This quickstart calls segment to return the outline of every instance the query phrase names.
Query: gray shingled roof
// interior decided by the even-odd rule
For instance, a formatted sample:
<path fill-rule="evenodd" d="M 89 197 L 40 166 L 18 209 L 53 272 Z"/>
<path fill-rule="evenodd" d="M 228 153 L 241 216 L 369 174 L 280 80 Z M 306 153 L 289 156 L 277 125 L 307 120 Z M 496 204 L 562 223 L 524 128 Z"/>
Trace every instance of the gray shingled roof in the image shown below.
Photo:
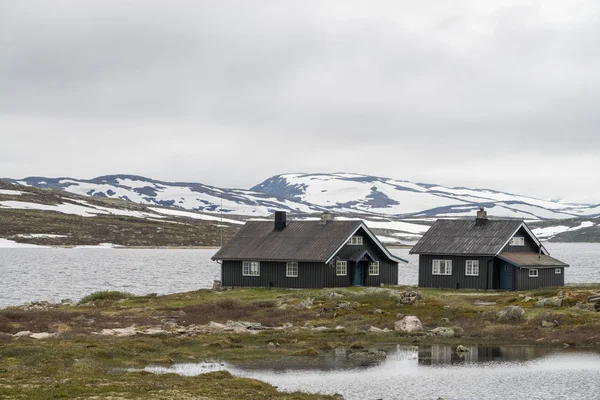
<path fill-rule="evenodd" d="M 326 224 L 321 224 L 316 221 L 294 221 L 288 222 L 286 227 L 281 231 L 275 231 L 273 222 L 252 221 L 246 223 L 236 235 L 212 257 L 216 260 L 242 260 L 287 261 L 310 261 L 325 262 L 347 239 L 361 225 L 362 221 L 330 221 Z"/>
<path fill-rule="evenodd" d="M 519 267 L 542 267 L 568 267 L 569 265 L 548 255 L 540 254 L 542 255 L 527 253 L 520 253 L 502 252 L 498 254 L 499 258 Z"/>
<path fill-rule="evenodd" d="M 415 246 L 411 249 L 410 253 L 421 254 L 468 255 L 495 255 L 499 253 L 507 242 L 524 222 L 520 220 L 495 220 L 489 219 L 477 226 L 475 219 L 465 220 L 440 220 L 436 221 Z"/>

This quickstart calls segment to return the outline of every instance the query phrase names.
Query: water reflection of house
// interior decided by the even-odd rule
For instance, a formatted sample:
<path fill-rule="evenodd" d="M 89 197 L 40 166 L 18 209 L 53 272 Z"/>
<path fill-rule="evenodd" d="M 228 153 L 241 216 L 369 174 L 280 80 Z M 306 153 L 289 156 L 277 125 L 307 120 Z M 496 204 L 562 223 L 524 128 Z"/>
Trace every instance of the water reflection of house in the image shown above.
<path fill-rule="evenodd" d="M 489 347 L 482 347 L 474 345 L 466 346 L 469 351 L 458 353 L 454 351 L 452 345 L 440 344 L 436 344 L 429 346 L 420 346 L 418 353 L 418 363 L 421 365 L 442 365 L 468 363 L 477 363 L 502 360 L 503 361 L 524 361 L 547 355 L 552 350 L 542 348 L 519 346 Z"/>

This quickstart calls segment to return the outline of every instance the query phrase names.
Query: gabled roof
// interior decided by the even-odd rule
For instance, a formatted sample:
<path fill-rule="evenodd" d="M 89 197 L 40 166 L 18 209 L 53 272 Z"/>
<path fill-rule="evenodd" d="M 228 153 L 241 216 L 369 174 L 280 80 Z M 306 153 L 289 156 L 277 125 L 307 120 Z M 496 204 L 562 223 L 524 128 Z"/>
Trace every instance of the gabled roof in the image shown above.
<path fill-rule="evenodd" d="M 357 231 L 362 228 L 389 259 L 395 262 L 408 262 L 393 255 L 388 251 L 362 221 L 358 220 L 345 221 L 333 220 L 324 224 L 317 221 L 290 221 L 282 231 L 275 231 L 273 222 L 254 221 L 248 222 L 211 258 L 215 260 L 245 260 L 268 261 L 290 261 L 321 262 L 328 263 Z"/>
<path fill-rule="evenodd" d="M 569 265 L 552 257 L 543 254 L 541 255 L 529 253 L 522 253 L 502 252 L 498 254 L 498 258 L 508 262 L 518 267 L 533 267 L 537 268 L 552 267 L 568 267 Z"/>
<path fill-rule="evenodd" d="M 506 219 L 489 219 L 478 225 L 475 219 L 445 220 L 441 219 L 436 221 L 415 246 L 411 249 L 410 254 L 468 255 L 497 255 L 507 245 L 509 240 L 523 227 L 531 238 L 541 247 L 544 254 L 549 254 L 543 246 L 523 221 Z"/>

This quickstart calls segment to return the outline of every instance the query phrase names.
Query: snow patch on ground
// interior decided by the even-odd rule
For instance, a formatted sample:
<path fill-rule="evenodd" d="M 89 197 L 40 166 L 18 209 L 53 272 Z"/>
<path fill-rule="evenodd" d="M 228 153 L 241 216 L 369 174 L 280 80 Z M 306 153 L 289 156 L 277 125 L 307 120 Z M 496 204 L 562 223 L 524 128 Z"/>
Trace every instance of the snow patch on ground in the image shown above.
<path fill-rule="evenodd" d="M 67 235 L 53 234 L 35 234 L 31 233 L 33 234 L 19 234 L 15 235 L 16 237 L 25 238 L 65 238 L 69 236 Z"/>
<path fill-rule="evenodd" d="M 221 221 L 221 218 L 217 216 L 201 214 L 197 213 L 177 210 L 154 208 L 148 208 L 154 212 L 167 215 L 184 217 L 202 220 L 214 221 L 221 222 Z M 233 224 L 244 225 L 246 222 L 223 218 L 222 222 L 227 223 Z"/>
<path fill-rule="evenodd" d="M 11 240 L 5 239 L 0 238 L 0 248 L 46 248 L 46 246 L 40 246 L 31 244 L 19 243 L 16 242 Z"/>
<path fill-rule="evenodd" d="M 97 214 L 103 213 L 107 214 L 107 212 L 103 212 L 99 210 L 95 210 L 79 205 L 67 203 L 63 203 L 54 205 L 41 204 L 28 202 L 14 201 L 0 201 L 0 207 L 15 209 L 35 210 L 52 211 L 68 214 L 78 215 L 84 217 L 93 217 Z"/>
<path fill-rule="evenodd" d="M 554 236 L 561 233 L 574 231 L 594 226 L 594 223 L 590 221 L 581 222 L 579 226 L 569 227 L 564 225 L 560 225 L 534 229 L 533 232 L 538 238 L 542 238 L 546 239 Z"/>
<path fill-rule="evenodd" d="M 8 195 L 19 196 L 24 194 L 24 192 L 15 190 L 5 189 L 0 189 L 0 194 L 4 195 Z"/>
<path fill-rule="evenodd" d="M 73 247 L 76 249 L 110 249 L 122 247 L 123 246 L 113 244 L 111 243 L 101 243 L 97 245 L 85 245 Z"/>

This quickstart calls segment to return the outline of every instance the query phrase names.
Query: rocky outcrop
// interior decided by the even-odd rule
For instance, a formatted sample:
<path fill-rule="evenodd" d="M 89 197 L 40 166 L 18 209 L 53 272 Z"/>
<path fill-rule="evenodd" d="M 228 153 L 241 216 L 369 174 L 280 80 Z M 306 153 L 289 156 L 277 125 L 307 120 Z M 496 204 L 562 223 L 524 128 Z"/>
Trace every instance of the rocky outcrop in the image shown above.
<path fill-rule="evenodd" d="M 423 299 L 422 293 L 417 291 L 405 291 L 400 294 L 400 297 L 398 303 L 400 305 L 411 305 L 418 301 Z"/>
<path fill-rule="evenodd" d="M 468 348 L 462 345 L 458 345 L 456 351 L 458 353 L 465 353 L 471 351 Z"/>
<path fill-rule="evenodd" d="M 551 321 L 549 321 L 543 320 L 541 323 L 541 327 L 544 328 L 553 328 L 558 326 L 559 324 L 559 322 L 555 320 Z"/>
<path fill-rule="evenodd" d="M 410 333 L 423 331 L 423 327 L 421 322 L 418 317 L 414 316 L 405 316 L 402 320 L 395 322 L 395 330 Z"/>
<path fill-rule="evenodd" d="M 517 306 L 506 306 L 500 310 L 497 314 L 497 320 L 503 322 L 518 321 L 524 319 L 525 311 L 521 307 Z"/>
<path fill-rule="evenodd" d="M 563 299 L 559 297 L 553 297 L 549 298 L 544 298 L 539 300 L 535 305 L 537 307 L 551 306 L 560 307 L 562 304 Z"/>
<path fill-rule="evenodd" d="M 445 337 L 447 338 L 454 337 L 455 333 L 453 329 L 452 328 L 444 327 L 438 327 L 434 329 L 429 331 L 432 335 L 436 336 Z"/>

